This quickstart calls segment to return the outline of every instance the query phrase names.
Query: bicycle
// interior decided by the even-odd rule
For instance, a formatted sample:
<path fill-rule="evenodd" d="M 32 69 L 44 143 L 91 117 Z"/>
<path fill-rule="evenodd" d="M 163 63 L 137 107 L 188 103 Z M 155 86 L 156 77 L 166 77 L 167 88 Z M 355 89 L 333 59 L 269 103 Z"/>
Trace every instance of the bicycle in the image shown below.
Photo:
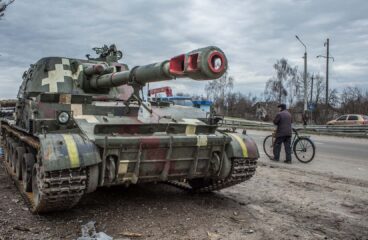
<path fill-rule="evenodd" d="M 294 135 L 291 145 L 292 146 L 292 150 L 294 154 L 299 161 L 303 163 L 307 163 L 311 162 L 314 158 L 315 154 L 315 146 L 313 142 L 310 138 L 309 136 L 300 136 L 297 129 L 293 128 L 292 128 Z M 273 158 L 273 150 L 275 139 L 274 134 L 271 134 L 264 139 L 263 144 L 263 148 L 266 155 L 271 159 Z"/>

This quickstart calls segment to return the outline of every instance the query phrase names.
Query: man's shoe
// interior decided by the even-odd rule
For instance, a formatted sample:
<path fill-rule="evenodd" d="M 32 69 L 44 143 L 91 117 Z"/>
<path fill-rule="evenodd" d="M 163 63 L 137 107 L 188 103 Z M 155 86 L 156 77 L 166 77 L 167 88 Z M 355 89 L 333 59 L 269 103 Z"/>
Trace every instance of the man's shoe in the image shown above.
<path fill-rule="evenodd" d="M 279 160 L 280 159 L 275 159 L 274 157 L 270 157 L 270 160 L 278 162 Z"/>
<path fill-rule="evenodd" d="M 293 163 L 290 161 L 284 161 L 284 163 L 289 164 Z"/>

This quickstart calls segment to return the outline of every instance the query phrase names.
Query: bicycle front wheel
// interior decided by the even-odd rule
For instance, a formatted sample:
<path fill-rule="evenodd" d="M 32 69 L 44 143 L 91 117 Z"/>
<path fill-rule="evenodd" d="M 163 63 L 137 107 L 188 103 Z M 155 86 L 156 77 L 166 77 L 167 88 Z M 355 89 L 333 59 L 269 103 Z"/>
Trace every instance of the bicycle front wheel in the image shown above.
<path fill-rule="evenodd" d="M 296 157 L 299 161 L 303 163 L 307 163 L 311 162 L 314 158 L 315 154 L 315 146 L 313 142 L 308 138 L 304 137 L 301 137 L 295 141 L 293 148 L 294 153 Z"/>
<path fill-rule="evenodd" d="M 274 154 L 273 153 L 273 139 L 272 135 L 270 135 L 266 137 L 263 142 L 263 148 L 265 153 L 270 159 L 273 158 Z"/>

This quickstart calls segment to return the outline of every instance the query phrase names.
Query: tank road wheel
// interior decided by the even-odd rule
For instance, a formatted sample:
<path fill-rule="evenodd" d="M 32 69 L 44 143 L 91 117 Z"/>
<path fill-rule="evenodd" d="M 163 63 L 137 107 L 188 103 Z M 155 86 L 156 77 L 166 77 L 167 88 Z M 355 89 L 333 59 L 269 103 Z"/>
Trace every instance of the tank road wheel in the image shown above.
<path fill-rule="evenodd" d="M 97 165 L 93 165 L 95 166 L 89 166 L 87 169 L 87 176 L 88 181 L 87 186 L 86 193 L 90 193 L 95 191 L 96 190 L 98 186 L 99 176 L 99 166 Z"/>
<path fill-rule="evenodd" d="M 10 163 L 11 159 L 11 147 L 14 142 L 14 140 L 9 137 L 8 138 L 8 139 L 6 147 L 6 162 L 9 163 Z"/>
<path fill-rule="evenodd" d="M 21 169 L 22 178 L 23 188 L 25 192 L 31 192 L 32 190 L 32 172 L 33 166 L 35 162 L 35 158 L 33 154 L 31 153 L 24 153 L 22 157 L 22 161 L 21 165 L 22 171 Z"/>
<path fill-rule="evenodd" d="M 231 158 L 231 169 L 228 176 L 223 179 L 211 179 L 201 178 L 189 180 L 188 182 L 191 187 L 193 192 L 209 192 L 218 190 L 222 189 L 238 184 L 247 180 L 251 178 L 255 173 L 257 165 L 257 159 L 241 158 Z"/>
<path fill-rule="evenodd" d="M 32 213 L 43 213 L 53 211 L 59 211 L 69 209 L 77 204 L 86 190 L 87 177 L 86 170 L 78 168 L 74 169 L 68 169 L 55 171 L 45 172 L 43 168 L 39 163 L 35 163 L 33 167 L 32 174 L 33 209 L 32 207 Z"/>
<path fill-rule="evenodd" d="M 32 171 L 32 183 L 33 201 L 34 205 L 32 211 L 36 213 L 37 213 L 40 208 L 42 208 L 42 206 L 41 205 L 43 196 L 41 195 L 40 188 L 42 188 L 41 184 L 40 186 L 40 182 L 39 175 L 40 175 L 39 170 L 39 166 L 36 162 L 36 164 L 34 164 Z"/>
<path fill-rule="evenodd" d="M 11 146 L 11 150 L 10 152 L 11 156 L 10 161 L 10 165 L 13 172 L 14 173 L 15 173 L 16 157 L 16 150 L 19 145 L 17 142 L 13 142 Z"/>
<path fill-rule="evenodd" d="M 22 164 L 23 156 L 25 152 L 25 148 L 23 147 L 17 147 L 15 153 L 15 163 L 13 167 L 13 171 L 14 171 L 18 180 L 21 180 L 22 176 Z"/>

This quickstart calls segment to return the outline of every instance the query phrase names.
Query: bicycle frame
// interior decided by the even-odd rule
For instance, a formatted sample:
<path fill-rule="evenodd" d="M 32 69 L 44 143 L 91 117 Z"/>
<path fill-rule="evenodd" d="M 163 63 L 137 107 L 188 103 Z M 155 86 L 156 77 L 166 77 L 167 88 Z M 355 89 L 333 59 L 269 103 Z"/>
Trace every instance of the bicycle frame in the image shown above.
<path fill-rule="evenodd" d="M 294 142 L 295 143 L 298 138 L 299 140 L 299 135 L 298 131 L 294 128 L 292 128 L 292 130 L 294 134 L 292 135 L 294 135 L 291 143 L 291 146 L 294 146 Z"/>
<path fill-rule="evenodd" d="M 300 137 L 298 130 L 296 128 L 292 128 L 292 132 L 293 132 L 292 136 L 291 147 L 293 147 L 295 142 L 296 142 L 296 139 L 297 141 Z M 272 134 L 272 144 L 274 147 L 275 139 L 276 139 L 275 134 L 275 130 Z M 309 138 L 310 138 L 310 136 L 304 136 L 302 137 Z"/>

